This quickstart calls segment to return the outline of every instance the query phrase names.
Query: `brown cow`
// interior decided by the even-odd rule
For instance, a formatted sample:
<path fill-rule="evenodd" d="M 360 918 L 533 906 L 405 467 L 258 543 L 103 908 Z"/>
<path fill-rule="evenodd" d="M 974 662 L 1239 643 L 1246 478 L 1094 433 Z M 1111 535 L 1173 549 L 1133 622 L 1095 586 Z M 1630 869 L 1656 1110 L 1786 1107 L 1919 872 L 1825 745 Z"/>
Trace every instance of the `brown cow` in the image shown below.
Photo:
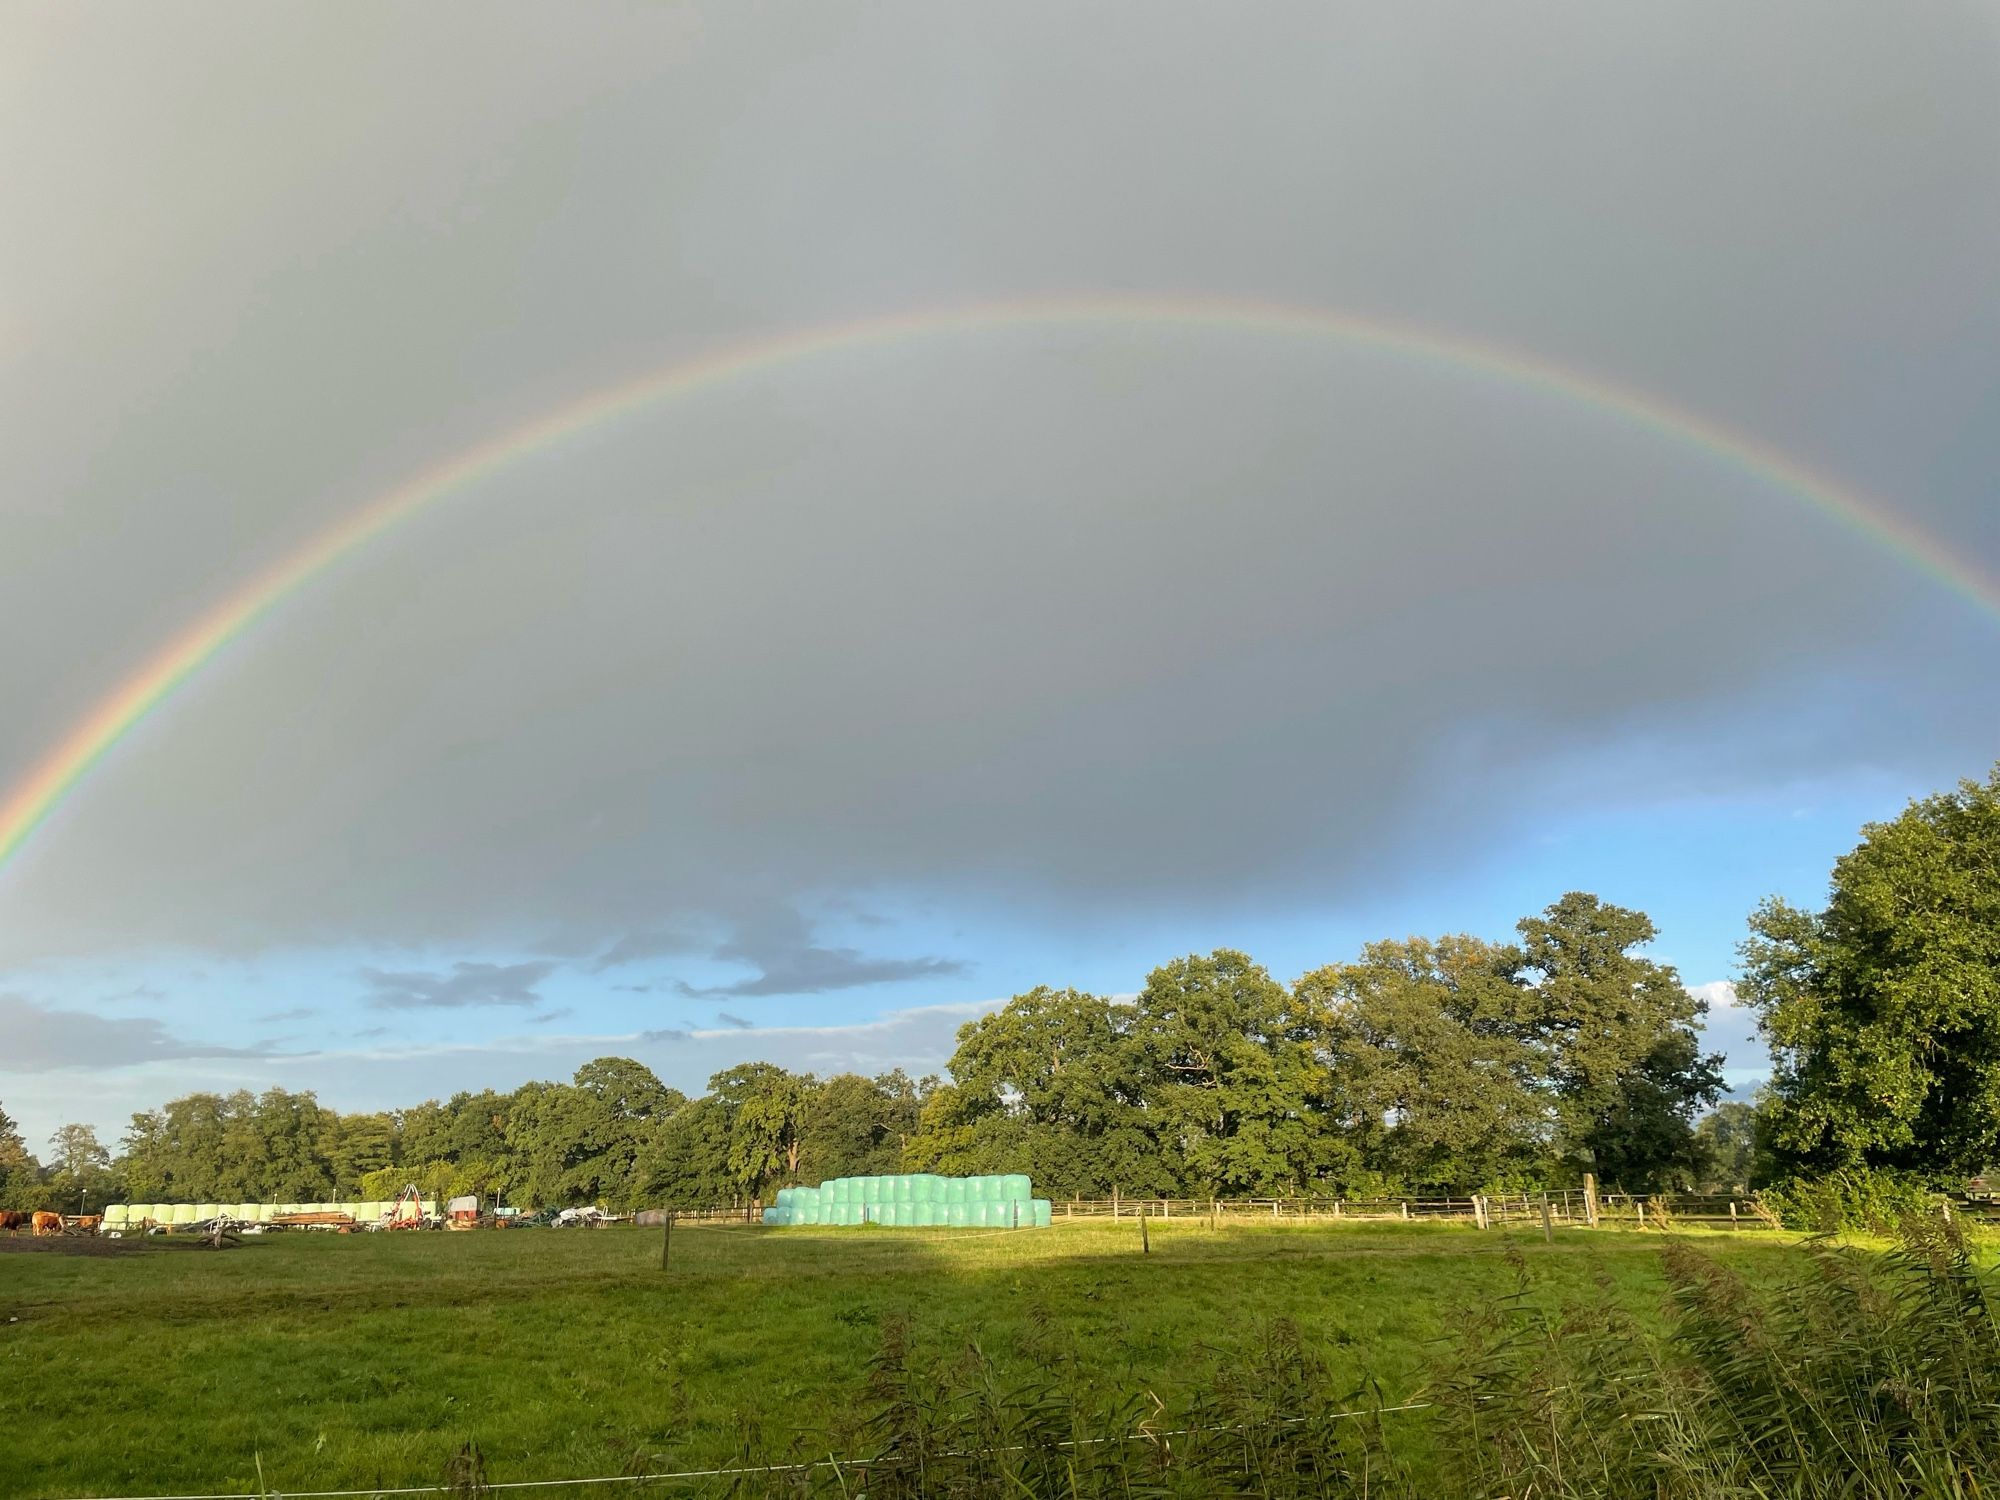
<path fill-rule="evenodd" d="M 24 1211 L 0 1211 L 0 1231 L 10 1232 L 30 1225 L 31 1217 L 29 1213 Z"/>
<path fill-rule="evenodd" d="M 32 1216 L 32 1233 L 37 1236 L 54 1236 L 63 1233 L 64 1221 L 62 1214 L 46 1211 L 35 1211 Z"/>

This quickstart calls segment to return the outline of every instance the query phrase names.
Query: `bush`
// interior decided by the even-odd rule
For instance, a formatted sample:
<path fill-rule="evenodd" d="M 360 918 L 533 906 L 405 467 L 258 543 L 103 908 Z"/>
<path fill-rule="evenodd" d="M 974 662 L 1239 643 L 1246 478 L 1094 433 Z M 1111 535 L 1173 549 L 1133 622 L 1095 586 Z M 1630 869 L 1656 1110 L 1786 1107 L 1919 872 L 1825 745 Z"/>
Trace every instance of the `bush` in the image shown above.
<path fill-rule="evenodd" d="M 1916 1175 L 1880 1169 L 1843 1169 L 1821 1179 L 1786 1181 L 1765 1190 L 1761 1200 L 1786 1228 L 1808 1233 L 1833 1234 L 1845 1230 L 1861 1230 L 1885 1236 L 1893 1235 L 1901 1221 L 1913 1215 L 1937 1215 L 1944 1198 L 1931 1180 Z"/>

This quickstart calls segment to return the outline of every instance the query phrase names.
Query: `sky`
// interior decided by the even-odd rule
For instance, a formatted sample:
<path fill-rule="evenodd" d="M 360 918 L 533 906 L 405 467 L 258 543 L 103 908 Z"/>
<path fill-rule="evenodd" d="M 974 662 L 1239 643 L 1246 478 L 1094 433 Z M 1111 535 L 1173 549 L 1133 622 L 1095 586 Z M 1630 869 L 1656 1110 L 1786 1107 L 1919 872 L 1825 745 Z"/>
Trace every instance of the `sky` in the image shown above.
<path fill-rule="evenodd" d="M 1747 914 L 1769 894 L 1813 905 L 1861 827 L 2000 758 L 2000 153 L 1994 150 L 2000 24 L 1987 6 L 1463 4 L 606 5 L 590 19 L 517 3 L 263 7 L 190 2 L 171 9 L 13 3 L 0 22 L 0 805 L 190 626 L 414 480 L 486 450 L 502 458 L 299 579 L 112 745 L 0 867 L 0 1101 L 37 1148 L 60 1122 L 118 1134 L 131 1112 L 196 1089 L 302 1087 L 347 1110 L 568 1074 L 593 1055 L 634 1055 L 682 1089 L 753 1056 L 820 1071 L 938 1070 L 965 1020 L 1041 982 L 1125 995 L 1179 953 L 1241 947 L 1287 981 L 1378 938 L 1464 930 L 1493 938 L 1572 888 L 1649 911 L 1742 1089 L 1766 1064 L 1729 984 Z M 743 349 L 779 352 L 567 427 L 550 414 Z M 1856 498 L 1865 526 L 1747 464 L 1689 426 L 1728 431 Z M 1172 319 L 1132 309 L 1252 304 L 1294 313 Z"/>

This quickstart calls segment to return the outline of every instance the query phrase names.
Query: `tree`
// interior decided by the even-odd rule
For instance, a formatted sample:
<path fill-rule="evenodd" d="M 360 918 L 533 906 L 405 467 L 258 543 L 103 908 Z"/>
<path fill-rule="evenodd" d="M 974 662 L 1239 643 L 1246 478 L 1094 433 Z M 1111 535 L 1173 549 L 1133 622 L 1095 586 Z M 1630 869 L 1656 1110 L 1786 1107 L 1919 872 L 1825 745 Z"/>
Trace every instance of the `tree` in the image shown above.
<path fill-rule="evenodd" d="M 848 1072 L 824 1080 L 813 1097 L 802 1131 L 800 1170 L 805 1179 L 819 1181 L 846 1176 L 894 1174 L 905 1170 L 904 1153 L 908 1138 L 916 1132 L 920 1099 L 914 1084 L 899 1070 L 876 1080 Z"/>
<path fill-rule="evenodd" d="M 648 1200 L 678 1205 L 703 1206 L 737 1202 L 740 1190 L 730 1166 L 732 1107 L 711 1093 L 690 1102 L 664 1118 L 635 1167 L 635 1176 Z"/>
<path fill-rule="evenodd" d="M 1167 1193 L 1179 1188 L 1179 1175 L 1164 1164 L 1146 1112 L 1147 1065 L 1132 1036 L 1139 1008 L 1080 991 L 1043 986 L 1012 998 L 1005 1007 L 963 1026 L 949 1068 L 955 1082 L 949 1094 L 934 1095 L 925 1107 L 923 1134 L 939 1144 L 920 1148 L 912 1160 L 954 1173 L 1025 1172 L 1045 1191 L 1059 1196 L 1107 1194 L 1115 1187 L 1138 1193 Z"/>
<path fill-rule="evenodd" d="M 1759 1112 L 1755 1106 L 1741 1101 L 1724 1101 L 1696 1122 L 1695 1133 L 1705 1155 L 1704 1185 L 1727 1191 L 1745 1190 L 1759 1179 Z"/>
<path fill-rule="evenodd" d="M 1520 1181 L 1544 1156 L 1552 1128 L 1541 1057 L 1526 1035 L 1524 995 L 1507 974 L 1509 951 L 1472 936 L 1373 942 L 1356 963 L 1330 966 L 1304 976 L 1297 986 L 1300 1000 L 1323 1013 L 1328 1066 L 1342 1089 L 1335 1108 L 1358 1163 L 1406 1187 L 1434 1187 L 1463 1193 Z"/>
<path fill-rule="evenodd" d="M 802 1125 L 819 1084 L 811 1075 L 795 1075 L 777 1065 L 761 1062 L 744 1064 L 712 1076 L 709 1089 L 730 1111 L 729 1169 L 737 1187 L 752 1199 L 762 1199 L 765 1185 L 777 1177 L 796 1183 L 804 1141 Z"/>
<path fill-rule="evenodd" d="M 1573 892 L 1517 926 L 1523 942 L 1507 951 L 1505 968 L 1527 996 L 1527 1034 L 1542 1054 L 1544 1075 L 1556 1108 L 1558 1152 L 1611 1182 L 1637 1189 L 1660 1187 L 1693 1170 L 1699 1160 L 1692 1131 L 1694 1115 L 1721 1093 L 1720 1055 L 1701 1053 L 1695 1027 L 1707 1005 L 1686 991 L 1672 967 L 1639 956 L 1633 951 L 1654 941 L 1657 929 L 1644 913 L 1601 902 L 1595 895 Z"/>
<path fill-rule="evenodd" d="M 363 1184 L 373 1174 L 387 1169 L 393 1174 L 396 1147 L 395 1120 L 386 1112 L 340 1116 L 328 1110 L 325 1151 L 337 1191 L 351 1198 L 374 1200 L 384 1196 L 363 1192 Z"/>
<path fill-rule="evenodd" d="M 1138 1001 L 1131 1036 L 1143 1070 L 1148 1108 L 1158 1117 L 1157 1133 L 1183 1167 L 1185 1186 L 1205 1196 L 1229 1193 L 1296 1191 L 1313 1182 L 1325 1158 L 1322 1106 L 1330 1081 L 1318 1055 L 1319 1038 L 1313 1015 L 1295 1004 L 1293 995 L 1241 952 L 1220 949 L 1205 957 L 1189 956 L 1153 970 Z"/>
<path fill-rule="evenodd" d="M 83 1124 L 64 1124 L 50 1139 L 51 1154 L 47 1184 L 49 1194 L 62 1212 L 82 1214 L 103 1209 L 111 1184 L 111 1155 L 100 1143 L 93 1127 Z"/>
<path fill-rule="evenodd" d="M 2000 1131 L 2000 767 L 1987 779 L 1914 803 L 1896 820 L 1866 826 L 1860 844 L 1835 864 L 1827 908 L 1812 914 L 1774 898 L 1758 908 L 1741 949 L 1740 996 L 1756 1010 L 1775 1065 L 1767 1103 L 1770 1140 L 1779 1170 L 1811 1174 L 1854 1165 L 1909 1170 L 1942 1179 L 1964 1177 L 1992 1166 Z"/>
<path fill-rule="evenodd" d="M 41 1176 L 41 1166 L 29 1151 L 15 1121 L 0 1108 L 0 1207 L 21 1208 L 31 1206 L 30 1200 L 35 1197 Z"/>

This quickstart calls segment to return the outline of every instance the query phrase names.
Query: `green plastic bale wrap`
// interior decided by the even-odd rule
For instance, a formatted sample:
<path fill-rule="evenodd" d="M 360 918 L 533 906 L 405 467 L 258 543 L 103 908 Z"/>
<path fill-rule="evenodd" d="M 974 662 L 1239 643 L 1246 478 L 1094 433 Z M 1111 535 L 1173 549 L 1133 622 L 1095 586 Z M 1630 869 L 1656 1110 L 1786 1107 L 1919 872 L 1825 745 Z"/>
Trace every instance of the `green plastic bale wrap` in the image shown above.
<path fill-rule="evenodd" d="M 169 1205 L 165 1214 L 160 1216 L 161 1221 L 179 1225 L 196 1223 L 196 1206 L 188 1204 Z"/>
<path fill-rule="evenodd" d="M 917 1174 L 912 1179 L 913 1200 L 922 1203 L 935 1203 L 943 1201 L 942 1192 L 943 1179 L 935 1174 Z"/>
<path fill-rule="evenodd" d="M 969 1223 L 969 1206 L 963 1199 L 945 1205 L 947 1217 L 946 1221 L 950 1226 L 963 1227 Z"/>
<path fill-rule="evenodd" d="M 969 1201 L 968 1183 L 966 1179 L 961 1177 L 951 1177 L 944 1180 L 944 1200 L 948 1205 L 955 1204 L 961 1205 Z"/>
<path fill-rule="evenodd" d="M 127 1207 L 127 1222 L 134 1225 L 141 1225 L 147 1219 L 153 1217 L 153 1205 L 147 1204 L 134 1204 Z"/>
<path fill-rule="evenodd" d="M 908 1204 L 914 1201 L 914 1184 L 912 1178 L 905 1174 L 891 1178 L 890 1201 L 899 1204 Z"/>
<path fill-rule="evenodd" d="M 122 1228 L 128 1222 L 129 1207 L 125 1205 L 109 1205 L 104 1208 L 100 1227 L 107 1229 Z"/>
<path fill-rule="evenodd" d="M 1033 1193 L 1029 1177 L 1023 1174 L 1010 1174 L 1002 1178 L 1002 1191 L 999 1195 L 1002 1199 L 1013 1200 L 1017 1199 L 1024 1205 L 1032 1201 Z"/>
<path fill-rule="evenodd" d="M 1032 1200 L 1033 1216 L 1033 1222 L 1036 1227 L 1050 1227 L 1052 1223 L 1052 1200 L 1038 1198 Z"/>
<path fill-rule="evenodd" d="M 774 1207 L 763 1210 L 762 1222 L 767 1225 L 775 1225 L 778 1221 L 777 1214 L 778 1210 Z"/>
<path fill-rule="evenodd" d="M 205 1222 L 218 1216 L 222 1210 L 220 1205 L 211 1203 L 195 1205 L 195 1222 Z"/>
<path fill-rule="evenodd" d="M 254 1222 L 258 1206 L 254 1204 L 240 1203 L 226 1207 L 225 1211 L 231 1219 L 241 1222 Z"/>

